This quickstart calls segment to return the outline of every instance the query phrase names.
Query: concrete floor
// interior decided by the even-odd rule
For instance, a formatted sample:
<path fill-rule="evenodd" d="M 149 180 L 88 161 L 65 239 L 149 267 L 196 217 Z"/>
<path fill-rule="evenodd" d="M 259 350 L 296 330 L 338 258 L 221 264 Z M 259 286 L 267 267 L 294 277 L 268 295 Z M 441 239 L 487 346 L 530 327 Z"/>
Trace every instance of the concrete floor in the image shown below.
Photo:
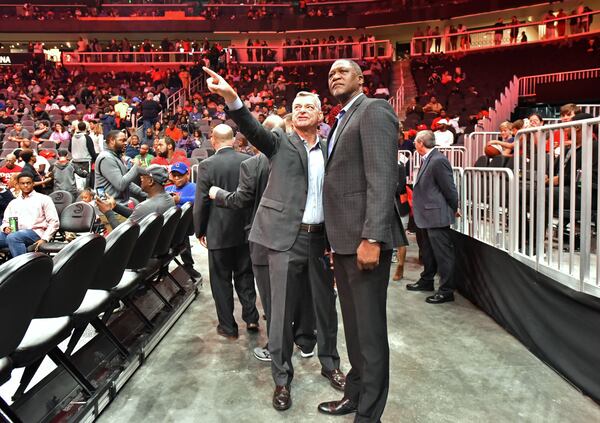
<path fill-rule="evenodd" d="M 408 256 L 404 281 L 390 283 L 388 294 L 388 320 L 391 355 L 391 385 L 383 422 L 537 422 L 552 423 L 600 421 L 600 407 L 580 393 L 524 348 L 521 344 L 460 295 L 454 303 L 431 305 L 424 303 L 425 294 L 405 291 L 404 284 L 418 280 L 420 268 L 416 261 L 416 245 L 413 240 Z M 258 336 L 246 333 L 237 307 L 237 318 L 240 325 L 240 339 L 233 341 L 217 336 L 214 305 L 207 279 L 208 273 L 206 252 L 196 244 L 194 248 L 198 268 L 205 277 L 205 284 L 196 300 L 99 419 L 99 423 L 174 422 L 351 422 L 354 416 L 330 417 L 319 414 L 316 409 L 318 402 L 342 398 L 321 375 L 318 358 L 302 359 L 296 351 L 294 381 L 292 385 L 292 408 L 284 412 L 276 412 L 271 405 L 273 386 L 269 365 L 253 358 L 251 349 L 265 343 L 264 323 Z M 338 348 L 342 358 L 342 371 L 349 369 L 340 317 Z"/>

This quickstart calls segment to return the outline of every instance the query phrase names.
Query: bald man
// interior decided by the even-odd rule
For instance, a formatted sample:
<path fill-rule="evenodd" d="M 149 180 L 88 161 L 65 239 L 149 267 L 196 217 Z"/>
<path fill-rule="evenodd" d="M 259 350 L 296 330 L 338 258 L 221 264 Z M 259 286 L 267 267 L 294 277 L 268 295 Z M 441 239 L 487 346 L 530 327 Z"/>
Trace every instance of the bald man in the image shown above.
<path fill-rule="evenodd" d="M 238 185 L 240 164 L 249 156 L 233 150 L 234 136 L 232 128 L 224 124 L 219 124 L 212 130 L 211 142 L 216 154 L 200 162 L 194 209 L 194 223 L 196 235 L 209 252 L 209 265 L 210 283 L 218 319 L 217 333 L 221 336 L 232 339 L 238 338 L 238 327 L 233 315 L 234 305 L 232 279 L 242 307 L 242 318 L 246 323 L 247 331 L 257 332 L 259 316 L 256 306 L 256 295 L 254 281 L 245 227 L 251 222 L 251 209 L 236 210 L 218 207 L 209 197 L 210 186 L 217 186 L 229 191 L 235 191 Z"/>

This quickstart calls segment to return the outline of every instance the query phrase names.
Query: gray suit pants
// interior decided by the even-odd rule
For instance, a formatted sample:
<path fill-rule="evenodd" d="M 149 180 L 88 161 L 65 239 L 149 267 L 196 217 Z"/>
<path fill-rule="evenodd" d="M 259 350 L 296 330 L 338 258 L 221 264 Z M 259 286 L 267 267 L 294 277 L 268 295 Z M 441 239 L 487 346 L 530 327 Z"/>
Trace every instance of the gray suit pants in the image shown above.
<path fill-rule="evenodd" d="M 440 285 L 437 293 L 444 295 L 452 294 L 455 288 L 454 273 L 455 253 L 451 230 L 448 226 L 444 228 L 437 228 L 419 229 L 418 241 L 424 267 L 424 269 L 420 276 L 420 280 L 424 284 L 433 286 L 434 280 L 436 273 L 440 275 Z"/>
<path fill-rule="evenodd" d="M 313 313 L 316 319 L 318 354 L 322 368 L 328 371 L 338 368 L 340 360 L 337 348 L 337 316 L 335 304 L 335 293 L 333 283 L 333 274 L 324 255 L 325 243 L 324 233 L 309 233 L 301 231 L 290 250 L 284 251 L 269 250 L 269 267 L 271 287 L 271 319 L 269 329 L 269 349 L 272 360 L 272 374 L 276 385 L 289 385 L 293 378 L 292 358 L 294 339 L 300 344 L 302 336 L 297 331 L 312 326 L 302 322 L 298 325 L 298 320 L 311 319 L 306 314 Z M 302 304 L 305 298 L 311 298 L 312 307 Z M 310 293 L 310 297 L 305 294 Z"/>

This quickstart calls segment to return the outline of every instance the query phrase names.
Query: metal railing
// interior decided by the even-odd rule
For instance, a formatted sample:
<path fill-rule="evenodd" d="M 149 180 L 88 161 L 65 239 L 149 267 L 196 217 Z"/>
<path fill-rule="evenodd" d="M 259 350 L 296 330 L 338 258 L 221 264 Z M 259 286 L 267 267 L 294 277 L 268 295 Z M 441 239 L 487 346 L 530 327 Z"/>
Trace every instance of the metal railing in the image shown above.
<path fill-rule="evenodd" d="M 510 169 L 502 168 L 466 168 L 464 172 L 462 190 L 462 217 L 463 221 L 462 232 L 470 236 L 511 253 L 514 251 L 514 231 L 510 230 L 510 224 L 514 219 L 515 212 L 514 201 L 513 173 Z"/>
<path fill-rule="evenodd" d="M 379 40 L 366 42 L 343 43 L 299 45 L 286 46 L 282 45 L 257 46 L 231 45 L 227 50 L 227 60 L 234 63 L 249 64 L 275 63 L 282 64 L 294 64 L 310 62 L 319 63 L 325 63 L 340 59 L 347 59 L 360 60 L 380 58 L 390 59 L 393 54 L 393 46 L 389 40 Z"/>
<path fill-rule="evenodd" d="M 488 110 L 488 117 L 483 119 L 483 121 L 476 131 L 485 131 L 490 132 L 496 130 L 502 122 L 509 120 L 512 113 L 518 104 L 519 97 L 519 93 L 518 89 L 519 85 L 519 78 L 516 75 L 505 88 L 504 92 L 500 94 L 500 98 L 495 101 L 494 107 L 490 107 Z"/>
<path fill-rule="evenodd" d="M 600 135 L 600 118 L 590 119 L 525 129 L 518 132 L 515 139 L 513 189 L 515 193 L 515 207 L 517 212 L 512 221 L 512 230 L 517 236 L 515 251 L 516 255 L 539 271 L 546 273 L 574 289 L 600 294 L 598 287 L 600 267 L 599 257 L 600 241 L 596 232 L 598 225 L 598 164 L 600 160 L 597 140 Z"/>
<path fill-rule="evenodd" d="M 452 147 L 434 147 L 447 157 L 452 167 L 465 167 L 466 152 L 466 148 L 463 146 L 456 146 Z M 421 166 L 422 158 L 419 154 L 415 152 L 412 156 L 412 161 L 414 169 L 413 171 L 416 172 L 419 167 Z"/>
<path fill-rule="evenodd" d="M 408 150 L 398 150 L 398 162 L 405 164 L 407 183 L 409 184 L 413 184 L 415 173 L 414 175 L 413 160 L 413 154 L 418 154 Z"/>
<path fill-rule="evenodd" d="M 466 135 L 464 142 L 466 150 L 466 166 L 474 166 L 477 159 L 481 156 L 485 154 L 485 146 L 491 141 L 496 140 L 500 140 L 501 136 L 500 132 L 473 132 Z"/>
<path fill-rule="evenodd" d="M 453 167 L 453 177 L 454 181 L 458 194 L 459 204 L 459 208 L 461 212 L 465 209 L 464 194 L 464 169 L 460 167 Z M 452 229 L 462 232 L 464 231 L 464 215 L 456 217 L 455 222 L 452 226 Z"/>
<path fill-rule="evenodd" d="M 196 183 L 198 179 L 199 167 L 198 163 L 194 165 L 192 165 L 190 171 L 190 180 L 192 183 Z"/>
<path fill-rule="evenodd" d="M 390 97 L 389 101 L 397 116 L 399 116 L 404 108 L 405 91 L 404 86 L 404 71 L 401 63 L 400 68 L 400 85 L 394 94 Z"/>
<path fill-rule="evenodd" d="M 600 11 L 594 11 L 576 15 L 571 15 L 561 18 L 553 18 L 555 31 L 551 33 L 546 33 L 546 21 L 526 22 L 500 27 L 490 27 L 476 30 L 427 36 L 413 37 L 411 41 L 411 55 L 432 54 L 442 52 L 447 53 L 445 54 L 493 48 L 501 48 L 521 44 L 521 36 L 524 31 L 527 37 L 527 44 L 552 41 L 592 33 L 597 30 L 598 25 L 596 16 Z M 592 19 L 593 23 L 585 28 L 578 26 L 574 33 L 569 24 L 570 19 Z M 511 37 L 511 30 L 516 31 L 517 37 Z"/>
<path fill-rule="evenodd" d="M 582 80 L 583 79 L 596 78 L 600 77 L 600 68 L 595 68 L 591 69 L 588 69 L 537 75 L 521 77 L 518 79 L 519 93 L 519 97 L 531 97 L 536 95 L 536 90 L 537 84 L 558 83 L 566 81 Z"/>
<path fill-rule="evenodd" d="M 159 52 L 155 51 L 151 52 L 62 52 L 62 63 L 67 65 L 72 64 L 83 64 L 88 65 L 92 64 L 113 65 L 118 65 L 136 63 L 142 63 L 149 66 L 153 65 L 169 63 L 181 65 L 192 65 L 199 62 L 204 54 L 202 51 L 192 52 Z"/>

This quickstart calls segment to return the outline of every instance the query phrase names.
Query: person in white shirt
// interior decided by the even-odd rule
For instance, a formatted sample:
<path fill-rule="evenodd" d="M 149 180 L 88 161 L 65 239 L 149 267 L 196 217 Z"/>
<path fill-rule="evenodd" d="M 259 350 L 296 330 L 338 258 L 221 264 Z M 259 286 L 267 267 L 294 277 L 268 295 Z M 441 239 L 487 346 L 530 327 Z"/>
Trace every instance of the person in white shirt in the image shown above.
<path fill-rule="evenodd" d="M 436 144 L 436 146 L 441 147 L 447 147 L 451 146 L 454 142 L 454 134 L 448 130 L 449 121 L 445 119 L 441 119 L 441 120 L 437 122 L 438 127 L 434 133 Z"/>
<path fill-rule="evenodd" d="M 55 206 L 50 197 L 34 191 L 33 176 L 23 171 L 17 177 L 18 186 L 21 192 L 16 198 L 9 203 L 6 209 L 0 230 L 0 248 L 8 247 L 13 257 L 27 253 L 27 247 L 33 244 L 37 249 L 39 245 L 50 240 L 51 236 L 59 229 L 59 217 Z M 16 232 L 11 227 L 10 218 L 18 218 Z"/>

